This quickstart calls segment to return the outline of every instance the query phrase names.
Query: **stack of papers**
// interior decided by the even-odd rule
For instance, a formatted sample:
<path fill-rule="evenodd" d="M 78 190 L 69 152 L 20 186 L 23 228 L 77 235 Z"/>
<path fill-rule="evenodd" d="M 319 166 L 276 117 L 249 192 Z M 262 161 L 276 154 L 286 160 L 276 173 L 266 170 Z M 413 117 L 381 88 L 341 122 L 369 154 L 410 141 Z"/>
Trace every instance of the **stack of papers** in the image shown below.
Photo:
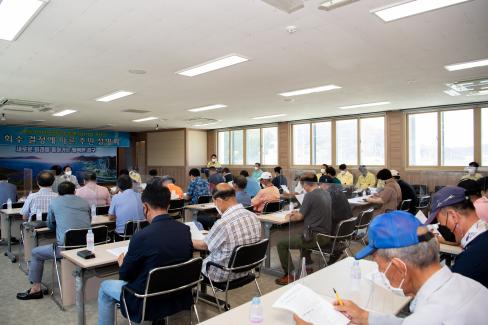
<path fill-rule="evenodd" d="M 272 213 L 274 214 L 271 214 L 277 218 L 283 219 L 284 220 L 286 216 L 287 215 L 291 212 L 289 211 L 279 211 L 281 212 Z"/>
<path fill-rule="evenodd" d="M 127 254 L 128 249 L 128 245 L 126 246 L 111 249 L 107 249 L 107 253 L 108 252 L 112 254 L 117 257 L 119 257 L 123 252 L 123 254 Z"/>
<path fill-rule="evenodd" d="M 191 237 L 192 240 L 204 240 L 204 236 L 205 237 L 202 233 L 197 227 L 194 222 L 186 222 L 185 224 L 190 227 Z"/>
<path fill-rule="evenodd" d="M 283 192 L 287 194 L 290 193 L 288 188 L 287 185 L 281 185 L 281 187 L 283 190 Z"/>
<path fill-rule="evenodd" d="M 419 210 L 415 216 L 422 224 L 426 224 L 425 223 L 427 220 L 427 218 L 424 213 L 420 210 Z"/>
<path fill-rule="evenodd" d="M 333 308 L 332 304 L 320 296 L 310 289 L 300 284 L 295 284 L 276 301 L 273 305 L 274 308 L 284 309 L 292 312 L 305 321 L 317 325 L 345 325 L 349 323 L 349 319 Z"/>
<path fill-rule="evenodd" d="M 295 195 L 295 197 L 300 204 L 301 206 L 303 203 L 303 202 L 305 194 L 299 194 Z"/>

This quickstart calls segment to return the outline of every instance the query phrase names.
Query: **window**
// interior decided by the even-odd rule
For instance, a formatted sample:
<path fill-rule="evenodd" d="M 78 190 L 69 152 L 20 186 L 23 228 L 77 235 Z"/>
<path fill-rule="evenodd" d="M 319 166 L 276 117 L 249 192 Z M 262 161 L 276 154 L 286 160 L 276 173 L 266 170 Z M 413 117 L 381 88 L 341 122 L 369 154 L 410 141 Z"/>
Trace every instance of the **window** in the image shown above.
<path fill-rule="evenodd" d="M 366 165 L 385 165 L 385 140 L 384 117 L 375 117 L 373 118 L 364 118 L 360 119 L 360 163 Z"/>
<path fill-rule="evenodd" d="M 331 134 L 332 128 L 332 122 L 329 121 L 325 122 L 312 123 L 312 165 L 320 165 L 324 163 L 331 164 L 332 162 L 332 132 Z"/>
<path fill-rule="evenodd" d="M 246 132 L 246 163 L 249 165 L 256 163 L 261 161 L 261 154 L 260 133 L 260 129 L 247 129 Z"/>
<path fill-rule="evenodd" d="M 229 162 L 229 143 L 230 145 L 229 133 L 228 131 L 224 131 L 222 132 L 218 132 L 218 158 L 220 163 L 223 164 L 228 164 Z"/>
<path fill-rule="evenodd" d="M 267 165 L 278 165 L 278 127 L 270 127 L 268 128 L 262 128 L 262 164 Z"/>
<path fill-rule="evenodd" d="M 297 124 L 293 125 L 292 129 L 293 133 L 293 164 L 298 165 L 310 165 L 310 124 L 308 123 L 306 124 Z"/>
<path fill-rule="evenodd" d="M 337 164 L 357 165 L 358 158 L 357 155 L 357 119 L 352 119 L 350 120 L 340 120 L 336 121 L 336 160 Z"/>
<path fill-rule="evenodd" d="M 230 164 L 242 165 L 244 161 L 243 152 L 243 130 L 234 130 L 236 131 L 231 131 L 231 160 Z"/>
<path fill-rule="evenodd" d="M 408 117 L 409 147 L 409 166 L 434 166 L 438 164 L 438 150 L 437 146 L 438 130 L 437 112 L 431 113 L 410 114 Z"/>
<path fill-rule="evenodd" d="M 488 163 L 488 107 L 486 108 L 482 108 L 481 111 L 481 129 L 482 137 L 481 142 L 482 148 L 481 152 L 482 156 L 482 165 L 487 167 Z"/>
<path fill-rule="evenodd" d="M 465 110 L 445 111 L 441 113 L 441 129 L 442 131 L 441 150 L 442 155 L 441 166 L 465 166 L 470 162 L 474 160 L 474 136 L 473 113 L 473 109 L 467 109 Z"/>

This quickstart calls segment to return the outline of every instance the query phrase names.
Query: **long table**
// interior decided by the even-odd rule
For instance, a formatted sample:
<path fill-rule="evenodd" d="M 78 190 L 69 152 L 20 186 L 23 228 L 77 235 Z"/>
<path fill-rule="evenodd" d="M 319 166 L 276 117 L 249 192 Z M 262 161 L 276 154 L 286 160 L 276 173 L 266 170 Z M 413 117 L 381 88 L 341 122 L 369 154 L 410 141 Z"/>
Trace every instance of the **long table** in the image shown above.
<path fill-rule="evenodd" d="M 12 230 L 12 219 L 17 217 L 17 218 L 21 216 L 20 212 L 22 208 L 16 208 L 14 209 L 1 209 L 0 212 L 1 216 L 2 232 L 6 230 L 7 249 L 4 255 L 10 259 L 12 263 L 16 263 L 16 256 L 12 252 L 11 242 L 12 236 L 11 232 Z"/>
<path fill-rule="evenodd" d="M 364 260 L 359 261 L 362 273 L 362 278 L 359 292 L 352 292 L 348 290 L 349 284 L 350 268 L 354 259 L 350 257 L 329 266 L 306 277 L 298 281 L 300 283 L 310 288 L 320 295 L 331 301 L 335 299 L 333 288 L 335 288 L 343 299 L 350 299 L 364 308 L 382 313 L 391 314 L 397 314 L 407 305 L 410 300 L 408 297 L 400 297 L 385 289 L 376 285 L 372 285 L 371 281 L 365 280 L 365 275 L 373 272 L 377 270 L 377 266 L 375 262 Z M 294 325 L 291 312 L 271 307 L 275 301 L 291 287 L 294 283 L 285 286 L 266 294 L 261 297 L 261 302 L 264 312 L 264 324 L 271 325 Z M 223 324 L 244 325 L 249 324 L 250 301 L 229 311 L 212 318 L 200 324 L 203 325 L 219 325 Z"/>
<path fill-rule="evenodd" d="M 193 213 L 193 211 L 203 212 L 204 211 L 211 211 L 216 209 L 215 204 L 212 202 L 208 203 L 198 204 L 193 204 L 185 205 L 184 207 L 185 211 L 184 220 L 185 222 L 192 221 Z"/>

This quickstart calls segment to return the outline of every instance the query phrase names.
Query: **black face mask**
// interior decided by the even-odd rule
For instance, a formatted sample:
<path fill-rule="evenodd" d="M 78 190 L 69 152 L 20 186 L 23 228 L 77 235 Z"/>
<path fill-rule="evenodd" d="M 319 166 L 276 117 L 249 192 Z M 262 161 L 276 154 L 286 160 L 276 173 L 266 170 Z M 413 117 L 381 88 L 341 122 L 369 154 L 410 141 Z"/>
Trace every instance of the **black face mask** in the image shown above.
<path fill-rule="evenodd" d="M 454 234 L 447 226 L 443 225 L 439 225 L 437 230 L 439 231 L 439 232 L 446 241 L 452 242 L 456 242 L 455 236 Z"/>

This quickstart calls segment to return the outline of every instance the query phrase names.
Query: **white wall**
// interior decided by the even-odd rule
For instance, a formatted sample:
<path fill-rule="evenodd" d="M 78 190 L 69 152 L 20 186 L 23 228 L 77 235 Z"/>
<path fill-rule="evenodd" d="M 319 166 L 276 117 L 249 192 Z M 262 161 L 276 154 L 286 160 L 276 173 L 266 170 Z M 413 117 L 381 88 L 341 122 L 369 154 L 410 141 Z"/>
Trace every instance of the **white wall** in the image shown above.
<path fill-rule="evenodd" d="M 198 130 L 187 130 L 187 160 L 188 166 L 199 166 L 206 165 L 208 157 L 207 156 L 207 132 Z"/>

